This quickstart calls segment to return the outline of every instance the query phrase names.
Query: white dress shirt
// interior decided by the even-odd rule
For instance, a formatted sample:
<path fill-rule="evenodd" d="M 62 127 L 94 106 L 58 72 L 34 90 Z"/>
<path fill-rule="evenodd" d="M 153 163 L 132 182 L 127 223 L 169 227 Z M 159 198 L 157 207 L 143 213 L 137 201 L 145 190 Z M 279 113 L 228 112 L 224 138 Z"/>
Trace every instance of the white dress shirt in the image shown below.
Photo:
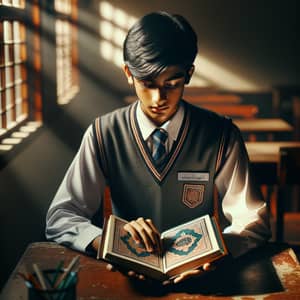
<path fill-rule="evenodd" d="M 99 207 L 106 183 L 106 180 L 97 160 L 92 125 L 90 125 L 84 135 L 81 145 L 60 186 L 48 210 L 46 221 L 46 237 L 81 251 L 85 251 L 87 246 L 98 236 L 102 233 L 102 229 L 92 224 L 91 219 Z M 217 173 L 215 181 L 219 193 L 220 203 L 224 217 L 228 224 L 223 231 L 225 240 L 229 250 L 233 256 L 238 256 L 265 241 L 270 235 L 269 218 L 266 204 L 263 200 L 260 192 L 254 184 L 249 167 L 249 161 L 245 146 L 238 129 L 234 125 L 233 127 L 227 149 L 225 162 Z M 184 116 L 184 109 L 181 105 L 175 115 L 161 127 L 168 132 L 168 149 L 171 149 L 173 143 L 177 138 Z M 137 111 L 137 120 L 144 140 L 147 141 L 156 126 L 146 116 L 138 104 Z"/>

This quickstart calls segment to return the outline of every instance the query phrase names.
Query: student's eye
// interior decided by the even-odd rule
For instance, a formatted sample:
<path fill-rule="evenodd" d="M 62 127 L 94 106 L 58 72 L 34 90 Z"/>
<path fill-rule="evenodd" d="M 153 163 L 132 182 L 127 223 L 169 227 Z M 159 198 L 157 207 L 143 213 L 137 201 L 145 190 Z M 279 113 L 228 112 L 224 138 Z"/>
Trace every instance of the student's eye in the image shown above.
<path fill-rule="evenodd" d="M 146 88 L 150 89 L 155 88 L 155 85 L 151 82 L 146 82 L 142 81 L 141 83 L 144 88 Z"/>
<path fill-rule="evenodd" d="M 178 88 L 180 84 L 178 82 L 176 83 L 167 83 L 163 86 L 167 89 L 174 89 Z"/>

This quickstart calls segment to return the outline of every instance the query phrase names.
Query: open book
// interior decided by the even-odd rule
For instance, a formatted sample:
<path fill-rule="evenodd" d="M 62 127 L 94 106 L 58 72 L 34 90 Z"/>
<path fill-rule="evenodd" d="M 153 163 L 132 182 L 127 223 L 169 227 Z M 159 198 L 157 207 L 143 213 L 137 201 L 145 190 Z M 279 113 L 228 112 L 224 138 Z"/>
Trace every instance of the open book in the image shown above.
<path fill-rule="evenodd" d="M 197 268 L 201 266 L 205 263 L 214 261 L 226 255 L 227 251 L 220 229 L 214 218 L 207 215 L 197 218 L 189 222 L 180 225 L 166 231 L 161 234 L 163 250 L 160 254 L 156 252 L 151 253 L 146 251 L 144 245 L 135 243 L 128 232 L 122 228 L 128 222 L 111 214 L 104 228 L 103 232 L 101 245 L 98 252 L 98 258 L 103 259 L 113 264 L 125 267 L 136 272 L 158 280 L 164 280 L 168 278 L 173 277 L 187 270 Z"/>

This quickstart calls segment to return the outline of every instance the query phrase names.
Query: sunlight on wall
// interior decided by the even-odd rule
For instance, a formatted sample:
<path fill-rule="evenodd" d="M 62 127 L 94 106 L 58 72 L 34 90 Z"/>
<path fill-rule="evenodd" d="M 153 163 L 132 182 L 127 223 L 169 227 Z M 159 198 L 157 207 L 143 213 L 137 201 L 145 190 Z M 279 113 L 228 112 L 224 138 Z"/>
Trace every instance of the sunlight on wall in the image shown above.
<path fill-rule="evenodd" d="M 189 86 L 192 87 L 205 87 L 209 85 L 208 81 L 204 79 L 201 75 L 197 70 L 196 67 L 193 75 L 190 81 Z"/>
<path fill-rule="evenodd" d="M 256 85 L 246 80 L 215 63 L 208 59 L 202 55 L 201 56 L 197 55 L 195 62 L 195 74 L 203 77 L 210 81 L 212 85 L 222 88 L 226 89 L 237 90 L 252 90 L 256 88 Z"/>
<path fill-rule="evenodd" d="M 123 63 L 123 57 L 122 50 L 123 42 L 126 36 L 128 29 L 135 23 L 137 19 L 133 16 L 126 13 L 122 10 L 113 6 L 108 2 L 102 0 L 99 4 L 99 15 L 100 13 L 99 32 L 101 39 L 99 45 L 99 50 L 101 57 L 119 67 L 121 67 Z"/>
<path fill-rule="evenodd" d="M 57 75 L 57 88 L 58 104 L 68 104 L 79 91 L 79 87 L 74 78 L 74 74 L 75 72 L 72 59 L 72 49 L 74 45 L 72 38 L 72 24 L 67 20 L 63 20 L 57 19 L 55 24 L 56 38 L 56 53 Z"/>
<path fill-rule="evenodd" d="M 56 1 L 58 0 L 54 1 L 54 5 L 55 11 L 56 11 L 63 14 L 70 15 L 72 13 L 72 9 L 71 0 L 65 0 L 61 1 L 61 0 Z"/>
<path fill-rule="evenodd" d="M 101 38 L 99 48 L 101 57 L 110 62 L 114 63 L 116 66 L 121 67 L 123 63 L 122 46 L 128 30 L 133 24 L 137 20 L 134 16 L 130 15 L 106 1 L 99 1 L 99 8 L 100 19 L 99 26 L 99 33 Z M 191 79 L 189 86 L 194 87 L 208 87 L 206 86 L 235 90 L 252 90 L 256 88 L 256 85 L 244 79 L 230 71 L 208 59 L 205 55 L 201 54 L 201 56 L 197 55 L 195 62 L 195 71 Z"/>
<path fill-rule="evenodd" d="M 42 122 L 38 121 L 28 121 L 16 131 L 13 132 L 10 136 L 10 137 L 2 139 L 0 145 L 0 155 L 2 151 L 3 152 L 10 151 L 15 145 L 19 144 L 32 133 L 36 131 L 38 128 L 42 126 Z"/>
<path fill-rule="evenodd" d="M 59 17 L 55 22 L 56 44 L 56 59 L 57 81 L 57 102 L 61 105 L 68 104 L 79 91 L 78 69 L 77 66 L 78 62 L 77 45 L 77 27 L 73 22 L 77 17 L 77 5 L 76 1 L 66 0 L 55 0 L 54 7 Z"/>
<path fill-rule="evenodd" d="M 123 51 L 122 53 L 123 42 L 126 36 L 128 29 L 138 20 L 133 16 L 128 14 L 122 10 L 112 5 L 106 1 L 101 1 L 99 4 L 99 11 L 100 17 L 99 28 L 99 32 L 101 39 L 99 45 L 99 50 L 101 57 L 119 67 L 122 67 L 123 61 Z M 193 76 L 189 85 L 192 86 L 207 86 L 208 82 L 200 75 L 195 72 Z"/>

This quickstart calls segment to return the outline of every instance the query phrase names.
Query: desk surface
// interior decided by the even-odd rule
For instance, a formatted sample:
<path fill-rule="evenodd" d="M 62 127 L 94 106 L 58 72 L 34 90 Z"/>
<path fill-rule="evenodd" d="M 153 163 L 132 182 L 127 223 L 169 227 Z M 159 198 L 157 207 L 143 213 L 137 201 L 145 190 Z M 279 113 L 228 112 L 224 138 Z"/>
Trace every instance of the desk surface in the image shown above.
<path fill-rule="evenodd" d="M 264 132 L 268 133 L 283 132 L 289 132 L 293 131 L 293 127 L 288 123 L 285 120 L 277 118 L 258 118 L 248 119 L 244 118 L 246 119 L 234 119 L 233 121 L 239 128 L 242 132 Z"/>
<path fill-rule="evenodd" d="M 267 142 L 245 142 L 246 146 L 249 156 L 251 162 L 254 163 L 278 163 L 279 161 L 279 151 L 281 147 L 300 147 L 300 142 L 298 141 L 276 142 L 271 141 Z"/>
<path fill-rule="evenodd" d="M 300 266 L 294 253 L 287 245 L 271 243 L 261 248 L 257 249 L 234 261 L 201 278 L 195 278 L 174 286 L 162 287 L 157 284 L 132 280 L 118 272 L 111 272 L 106 270 L 106 264 L 93 258 L 80 254 L 80 270 L 78 275 L 79 279 L 77 289 L 77 299 L 83 300 L 92 299 L 121 300 L 149 299 L 192 299 L 197 300 L 208 299 L 263 299 L 262 295 L 271 299 L 300 299 Z M 9 300 L 14 299 L 27 299 L 26 288 L 22 279 L 17 275 L 18 271 L 25 272 L 25 265 L 30 272 L 31 263 L 38 263 L 41 268 L 53 268 L 63 258 L 66 264 L 79 253 L 53 243 L 34 243 L 28 247 L 3 289 L 1 295 L 1 299 Z"/>

